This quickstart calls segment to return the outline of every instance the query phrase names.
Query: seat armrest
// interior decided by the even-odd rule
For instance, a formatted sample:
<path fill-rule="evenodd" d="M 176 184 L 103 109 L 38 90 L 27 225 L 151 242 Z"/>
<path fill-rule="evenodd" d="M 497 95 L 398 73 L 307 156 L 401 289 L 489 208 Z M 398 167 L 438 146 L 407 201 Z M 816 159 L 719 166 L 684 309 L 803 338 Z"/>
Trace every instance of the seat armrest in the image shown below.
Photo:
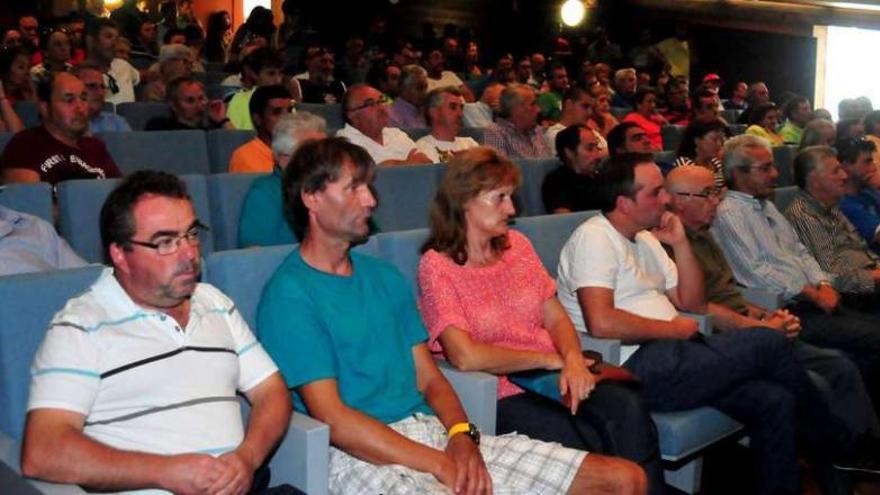
<path fill-rule="evenodd" d="M 34 494 L 55 495 L 81 495 L 87 492 L 80 487 L 72 484 L 61 484 L 23 478 L 20 473 L 20 443 L 3 433 L 0 433 L 0 469 L 0 491 L 5 495 L 30 495 Z"/>
<path fill-rule="evenodd" d="M 713 332 L 712 318 L 711 315 L 707 314 L 684 312 L 678 312 L 681 316 L 695 320 L 698 324 L 699 332 L 705 335 L 711 335 Z"/>
<path fill-rule="evenodd" d="M 292 416 L 288 431 L 270 461 L 271 485 L 275 486 L 287 483 L 311 495 L 327 495 L 329 488 L 329 426 L 295 410 Z"/>
<path fill-rule="evenodd" d="M 742 294 L 746 301 L 752 304 L 772 311 L 782 308 L 784 305 L 784 294 L 780 292 L 776 292 L 761 288 L 749 288 L 741 287 L 740 289 Z"/>
<path fill-rule="evenodd" d="M 470 422 L 476 425 L 483 433 L 495 435 L 496 420 L 498 380 L 496 376 L 483 372 L 468 372 L 457 370 L 445 360 L 440 360 L 436 363 L 455 390 L 468 416 Z"/>
<path fill-rule="evenodd" d="M 590 350 L 598 352 L 603 356 L 604 361 L 616 365 L 620 365 L 620 348 L 621 344 L 619 340 L 615 339 L 605 339 L 595 338 L 585 333 L 578 332 L 578 336 L 580 337 L 582 350 Z"/>

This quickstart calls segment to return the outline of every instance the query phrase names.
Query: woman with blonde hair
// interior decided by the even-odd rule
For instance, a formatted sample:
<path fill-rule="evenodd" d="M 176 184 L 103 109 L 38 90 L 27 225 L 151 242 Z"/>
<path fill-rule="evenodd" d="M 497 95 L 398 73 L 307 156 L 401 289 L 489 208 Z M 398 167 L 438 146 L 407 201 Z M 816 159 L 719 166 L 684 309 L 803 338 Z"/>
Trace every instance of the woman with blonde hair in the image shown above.
<path fill-rule="evenodd" d="M 620 383 L 599 380 L 589 368 L 595 363 L 583 356 L 574 326 L 556 296 L 556 285 L 545 269 L 529 241 L 523 234 L 508 228 L 514 214 L 513 193 L 521 182 L 521 173 L 515 165 L 493 149 L 479 146 L 463 153 L 449 163 L 431 207 L 430 230 L 419 266 L 420 306 L 429 334 L 431 351 L 445 356 L 453 366 L 465 370 L 482 370 L 499 376 L 496 433 L 518 432 L 538 439 L 558 442 L 566 446 L 625 458 L 590 455 L 600 467 L 594 474 L 600 478 L 615 472 L 641 479 L 643 475 L 635 463 L 640 463 L 647 473 L 652 494 L 662 492 L 663 481 L 654 427 L 637 391 Z M 507 375 L 535 370 L 555 370 L 561 401 L 519 388 Z"/>

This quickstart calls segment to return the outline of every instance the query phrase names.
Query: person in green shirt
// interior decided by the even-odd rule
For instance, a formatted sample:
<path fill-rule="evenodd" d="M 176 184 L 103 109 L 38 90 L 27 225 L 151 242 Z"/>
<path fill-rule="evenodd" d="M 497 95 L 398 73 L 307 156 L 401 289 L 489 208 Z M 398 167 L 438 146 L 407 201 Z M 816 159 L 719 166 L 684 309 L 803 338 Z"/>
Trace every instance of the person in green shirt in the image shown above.
<path fill-rule="evenodd" d="M 553 122 L 557 122 L 561 116 L 563 97 L 569 86 L 569 81 L 566 68 L 561 63 L 554 63 L 551 68 L 550 77 L 548 80 L 549 90 L 539 95 L 537 99 L 537 103 L 540 109 L 542 118 Z"/>
<path fill-rule="evenodd" d="M 782 137 L 785 144 L 796 145 L 800 143 L 806 124 L 812 119 L 813 115 L 812 108 L 808 99 L 802 96 L 796 96 L 789 99 L 784 105 L 782 109 L 783 116 L 786 118 L 785 124 L 780 128 L 778 133 Z"/>
<path fill-rule="evenodd" d="M 268 47 L 262 47 L 254 50 L 244 58 L 242 72 L 246 75 L 244 79 L 254 81 L 253 86 L 242 90 L 234 95 L 228 104 L 226 116 L 232 123 L 237 130 L 254 130 L 254 126 L 249 109 L 250 98 L 257 87 L 281 84 L 282 72 L 281 74 L 282 60 L 277 52 Z"/>

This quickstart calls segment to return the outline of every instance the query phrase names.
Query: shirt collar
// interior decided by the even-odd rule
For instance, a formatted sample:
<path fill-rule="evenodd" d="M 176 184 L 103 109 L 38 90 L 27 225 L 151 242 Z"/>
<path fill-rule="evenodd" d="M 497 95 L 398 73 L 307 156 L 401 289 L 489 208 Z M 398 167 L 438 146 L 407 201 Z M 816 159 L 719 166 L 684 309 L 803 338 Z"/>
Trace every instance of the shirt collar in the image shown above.
<path fill-rule="evenodd" d="M 725 200 L 735 201 L 749 206 L 758 211 L 763 211 L 765 200 L 760 200 L 752 195 L 744 192 L 732 190 L 728 190 L 726 194 Z"/>
<path fill-rule="evenodd" d="M 13 232 L 16 227 L 24 218 L 20 213 L 16 211 L 0 205 L 0 238 L 4 238 Z"/>

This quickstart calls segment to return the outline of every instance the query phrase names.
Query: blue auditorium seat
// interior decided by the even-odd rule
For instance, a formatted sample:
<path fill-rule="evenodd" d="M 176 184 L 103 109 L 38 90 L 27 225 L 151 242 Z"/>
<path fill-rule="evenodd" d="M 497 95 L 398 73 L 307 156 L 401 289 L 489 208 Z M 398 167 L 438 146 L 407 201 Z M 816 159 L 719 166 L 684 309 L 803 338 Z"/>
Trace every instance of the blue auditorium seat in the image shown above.
<path fill-rule="evenodd" d="M 32 128 L 40 125 L 41 121 L 39 114 L 37 101 L 19 101 L 14 106 L 15 111 L 26 128 Z"/>
<path fill-rule="evenodd" d="M 75 251 L 88 262 L 103 262 L 103 252 L 100 235 L 99 216 L 101 208 L 108 195 L 122 179 L 110 179 L 104 180 L 85 179 L 60 182 L 57 188 L 59 207 L 59 231 Z M 212 222 L 211 210 L 209 206 L 206 179 L 201 175 L 186 175 L 180 177 L 186 184 L 197 214 L 202 223 L 210 226 Z M 202 236 L 201 251 L 203 256 L 213 251 L 213 236 L 205 232 Z"/>
<path fill-rule="evenodd" d="M 379 166 L 374 184 L 378 199 L 378 205 L 373 216 L 381 232 L 422 228 L 428 225 L 429 210 L 441 175 L 445 170 L 445 165 L 434 164 L 430 165 L 395 166 L 391 167 Z"/>
<path fill-rule="evenodd" d="M 793 163 L 798 151 L 796 146 L 785 145 L 783 146 L 774 146 L 772 149 L 774 162 L 779 172 L 779 176 L 777 180 L 777 186 L 783 187 L 794 185 L 794 180 Z"/>
<path fill-rule="evenodd" d="M 548 158 L 544 159 L 517 159 L 513 162 L 520 168 L 523 177 L 523 181 L 521 186 L 515 195 L 515 201 L 519 215 L 523 216 L 542 215 L 547 213 L 543 203 L 541 189 L 544 178 L 548 173 L 558 167 L 562 163 L 556 158 Z"/>
<path fill-rule="evenodd" d="M 39 183 L 17 183 L 0 186 L 0 204 L 9 208 L 22 212 L 37 216 L 54 225 L 53 210 L 53 201 L 51 184 L 41 182 Z"/>
<path fill-rule="evenodd" d="M 665 125 L 661 127 L 661 134 L 664 151 L 673 150 L 677 150 L 678 147 L 682 139 L 684 132 L 684 126 L 676 125 Z"/>
<path fill-rule="evenodd" d="M 340 129 L 344 126 L 344 122 L 341 104 L 327 104 L 305 103 L 297 103 L 295 107 L 297 111 L 306 111 L 320 116 L 324 118 L 329 132 L 329 129 Z"/>
<path fill-rule="evenodd" d="M 218 129 L 207 132 L 206 137 L 206 141 L 209 159 L 210 172 L 213 174 L 225 173 L 229 171 L 229 163 L 231 156 L 235 149 L 249 141 L 256 136 L 256 132 L 249 130 L 223 129 Z"/>
<path fill-rule="evenodd" d="M 149 169 L 160 170 L 176 174 L 209 174 L 210 170 L 205 132 L 200 130 L 178 130 L 176 131 L 142 131 L 103 133 L 97 135 L 106 145 L 114 160 L 124 174 L 138 170 Z"/>
<path fill-rule="evenodd" d="M 116 106 L 116 113 L 127 120 L 133 131 L 143 131 L 147 122 L 155 117 L 166 117 L 170 115 L 170 111 L 167 103 L 163 102 L 131 102 L 127 103 L 121 103 Z"/>
<path fill-rule="evenodd" d="M 5 148 L 5 147 L 14 134 L 10 132 L 0 132 L 0 154 Z"/>
<path fill-rule="evenodd" d="M 784 187 L 779 187 L 775 188 L 773 200 L 775 206 L 780 212 L 784 212 L 795 197 L 799 189 L 797 186 L 788 186 Z M 2 199 L 1 195 L 0 199 Z"/>
<path fill-rule="evenodd" d="M 240 215 L 243 202 L 254 180 L 265 175 L 261 174 L 224 174 L 214 174 L 207 176 L 208 196 L 212 217 L 212 228 L 216 250 L 223 250 L 236 249 L 238 245 L 238 232 Z M 283 206 L 279 204 L 279 209 Z"/>

